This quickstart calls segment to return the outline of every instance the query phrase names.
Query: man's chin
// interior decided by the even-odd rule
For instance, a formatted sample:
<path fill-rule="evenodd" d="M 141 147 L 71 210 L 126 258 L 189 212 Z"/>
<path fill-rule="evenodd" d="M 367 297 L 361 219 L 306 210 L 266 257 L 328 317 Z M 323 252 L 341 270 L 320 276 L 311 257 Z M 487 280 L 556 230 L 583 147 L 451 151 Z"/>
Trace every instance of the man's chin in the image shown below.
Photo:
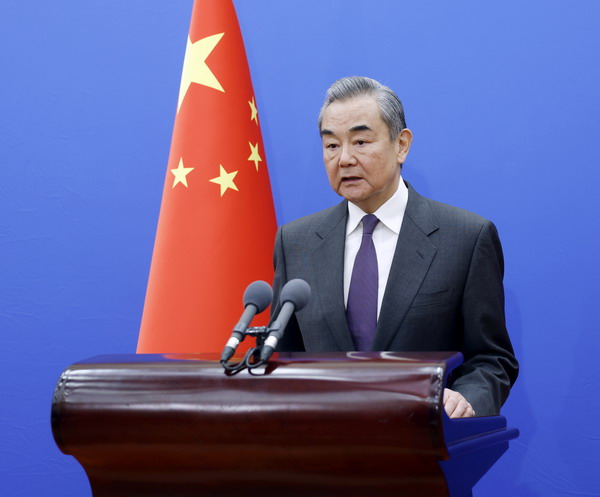
<path fill-rule="evenodd" d="M 364 180 L 354 180 L 343 183 L 338 190 L 338 194 L 343 197 L 347 200 L 354 203 L 360 202 L 368 199 L 371 192 L 365 191 L 364 184 Z"/>
<path fill-rule="evenodd" d="M 354 193 L 343 192 L 339 192 L 340 196 L 341 196 L 348 201 L 360 206 L 361 203 L 365 201 L 368 197 L 362 195 L 358 195 Z"/>
<path fill-rule="evenodd" d="M 369 205 L 370 207 L 369 199 L 368 195 L 344 194 L 340 195 L 349 202 L 354 204 L 366 212 L 370 212 Z"/>

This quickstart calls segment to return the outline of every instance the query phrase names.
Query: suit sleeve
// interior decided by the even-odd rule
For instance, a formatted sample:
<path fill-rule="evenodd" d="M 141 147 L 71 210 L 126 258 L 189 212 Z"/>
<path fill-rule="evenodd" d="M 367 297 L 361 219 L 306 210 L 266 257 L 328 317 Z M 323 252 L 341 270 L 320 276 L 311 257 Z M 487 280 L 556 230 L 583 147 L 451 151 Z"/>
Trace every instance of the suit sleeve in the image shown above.
<path fill-rule="evenodd" d="M 285 259 L 283 235 L 284 225 L 278 229 L 274 248 L 273 261 L 275 271 L 273 287 L 273 299 L 271 305 L 271 320 L 275 319 L 281 307 L 279 300 L 282 288 L 288 281 Z M 289 321 L 285 331 L 277 346 L 277 351 L 282 352 L 306 351 L 304 345 L 297 320 L 294 313 Z"/>
<path fill-rule="evenodd" d="M 450 388 L 459 391 L 472 405 L 478 416 L 498 415 L 518 374 L 518 366 L 505 324 L 503 279 L 504 265 L 502 249 L 496 228 L 491 222 L 486 221 L 481 230 L 475 244 L 464 290 L 461 310 L 462 328 L 462 352 L 464 356 L 464 362 L 454 373 Z"/>

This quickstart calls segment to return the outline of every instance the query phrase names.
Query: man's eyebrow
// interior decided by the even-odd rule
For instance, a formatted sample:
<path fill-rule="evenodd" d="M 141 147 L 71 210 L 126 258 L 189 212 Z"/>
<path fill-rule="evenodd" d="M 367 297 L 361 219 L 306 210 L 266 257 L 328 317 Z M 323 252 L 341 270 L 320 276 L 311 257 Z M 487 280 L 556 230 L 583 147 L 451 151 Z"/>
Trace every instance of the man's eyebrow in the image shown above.
<path fill-rule="evenodd" d="M 350 132 L 365 131 L 372 131 L 372 127 L 371 129 L 368 125 L 362 124 L 361 125 L 357 125 L 350 128 L 349 130 Z M 329 135 L 334 135 L 334 132 L 328 129 L 322 129 L 320 132 L 320 136 Z"/>
<path fill-rule="evenodd" d="M 350 132 L 363 131 L 372 131 L 372 129 L 368 126 L 363 124 L 361 125 L 357 125 L 350 128 Z"/>

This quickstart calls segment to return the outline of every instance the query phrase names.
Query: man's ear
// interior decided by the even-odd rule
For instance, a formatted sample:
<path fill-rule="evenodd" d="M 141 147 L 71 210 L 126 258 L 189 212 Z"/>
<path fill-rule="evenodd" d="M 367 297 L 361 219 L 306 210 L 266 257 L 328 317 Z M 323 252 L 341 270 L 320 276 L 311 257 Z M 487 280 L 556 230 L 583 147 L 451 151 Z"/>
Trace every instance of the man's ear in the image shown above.
<path fill-rule="evenodd" d="M 405 161 L 411 146 L 412 140 L 412 133 L 409 128 L 404 128 L 398 136 L 397 140 L 399 145 L 398 158 L 398 163 L 402 165 Z"/>

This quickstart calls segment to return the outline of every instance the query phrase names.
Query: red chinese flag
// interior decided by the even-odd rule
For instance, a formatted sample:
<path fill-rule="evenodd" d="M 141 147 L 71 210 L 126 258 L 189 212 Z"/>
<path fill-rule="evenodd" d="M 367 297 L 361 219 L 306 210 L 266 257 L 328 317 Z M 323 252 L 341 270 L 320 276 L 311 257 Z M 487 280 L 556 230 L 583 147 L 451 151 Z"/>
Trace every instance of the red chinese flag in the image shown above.
<path fill-rule="evenodd" d="M 243 311 L 242 298 L 247 284 L 259 279 L 272 281 L 272 250 L 276 228 L 276 223 L 269 178 L 252 85 L 241 33 L 231 0 L 196 0 L 193 9 L 169 160 L 138 346 L 137 353 L 188 353 L 221 351 Z M 264 316 L 260 323 L 267 323 Z"/>

